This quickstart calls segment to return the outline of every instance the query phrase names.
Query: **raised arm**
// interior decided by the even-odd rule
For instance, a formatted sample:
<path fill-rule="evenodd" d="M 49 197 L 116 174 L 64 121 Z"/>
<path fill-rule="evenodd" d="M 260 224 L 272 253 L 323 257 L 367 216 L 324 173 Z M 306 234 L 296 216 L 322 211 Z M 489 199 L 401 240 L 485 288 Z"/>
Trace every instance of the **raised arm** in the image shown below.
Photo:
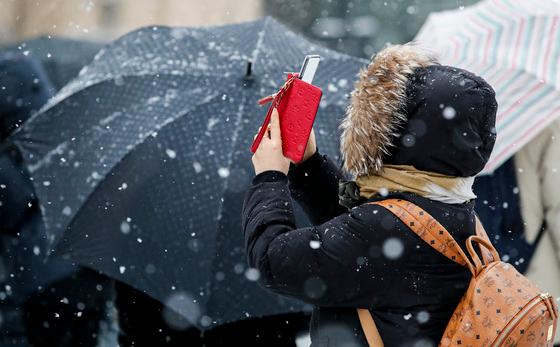
<path fill-rule="evenodd" d="M 348 211 L 338 203 L 338 183 L 343 177 L 337 167 L 326 155 L 321 155 L 317 150 L 307 160 L 296 166 L 292 166 L 288 174 L 289 180 L 289 187 L 293 197 L 302 207 L 313 224 L 317 225 Z"/>
<path fill-rule="evenodd" d="M 347 212 L 316 227 L 296 229 L 292 201 L 288 184 L 289 160 L 283 156 L 278 112 L 274 109 L 267 133 L 262 139 L 252 159 L 256 175 L 246 194 L 242 214 L 242 222 L 249 265 L 260 271 L 260 282 L 266 287 L 273 291 L 315 304 L 324 305 L 335 305 L 352 304 L 349 300 L 360 285 L 356 282 L 358 277 L 352 275 L 352 268 L 356 266 L 356 257 L 367 257 L 368 249 L 356 227 L 362 224 Z M 328 220 L 330 215 L 343 213 L 337 206 L 337 177 L 334 171 L 327 171 L 331 165 L 327 159 L 318 155 L 309 159 L 293 173 L 296 190 L 300 191 L 302 200 L 305 194 L 316 195 L 304 205 L 317 222 Z M 311 182 L 305 179 L 311 175 L 315 182 Z M 316 207 L 324 212 L 314 211 Z M 328 197 L 329 201 L 319 201 Z"/>
<path fill-rule="evenodd" d="M 249 266 L 259 270 L 260 275 L 259 282 L 268 289 L 280 294 L 293 297 L 312 304 L 327 306 L 357 305 L 361 286 L 355 273 L 360 266 L 355 259 L 368 256 L 368 242 L 362 238 L 363 221 L 349 213 L 345 213 L 318 226 L 296 229 L 291 197 L 287 186 L 288 180 L 285 174 L 275 171 L 267 171 L 256 176 L 246 195 L 243 208 L 242 220 Z M 368 270 L 361 267 L 362 272 Z"/>

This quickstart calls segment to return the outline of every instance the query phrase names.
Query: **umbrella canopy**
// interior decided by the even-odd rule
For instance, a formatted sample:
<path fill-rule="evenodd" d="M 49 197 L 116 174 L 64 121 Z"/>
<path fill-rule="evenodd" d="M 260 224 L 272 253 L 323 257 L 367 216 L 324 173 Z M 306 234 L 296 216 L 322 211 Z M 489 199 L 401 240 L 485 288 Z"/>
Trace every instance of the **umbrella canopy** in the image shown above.
<path fill-rule="evenodd" d="M 499 106 L 496 123 L 497 139 L 492 155 L 483 173 L 489 173 L 493 171 L 525 145 L 543 129 L 560 116 L 560 3 L 552 0 L 533 1 L 529 0 L 487 0 L 461 10 L 447 11 L 431 14 L 415 39 L 423 45 L 432 49 L 440 55 L 440 60 L 443 64 L 460 67 L 478 74 L 487 80 L 495 89 Z M 452 109 L 444 108 L 450 115 Z"/>
<path fill-rule="evenodd" d="M 183 28 L 153 27 L 141 29 L 125 36 L 101 50 L 90 65 L 52 99 L 47 106 L 14 134 L 13 141 L 21 150 L 35 186 L 54 253 L 105 273 L 153 296 L 203 330 L 240 318 L 302 310 L 301 304 L 266 292 L 257 285 L 258 271 L 246 267 L 240 216 L 245 190 L 253 176 L 249 147 L 266 110 L 257 106 L 258 99 L 277 90 L 285 77 L 282 71 L 297 71 L 305 54 L 315 53 L 324 57 L 314 82 L 325 91 L 316 122 L 319 145 L 322 151 L 338 159 L 338 124 L 344 114 L 353 79 L 366 61 L 340 54 L 310 43 L 268 17 L 260 21 L 210 28 Z M 245 77 L 248 61 L 252 61 L 252 74 Z M 306 224 L 303 213 L 299 211 L 299 223 Z"/>
<path fill-rule="evenodd" d="M 1 48 L 5 51 L 19 52 L 28 56 L 33 57 L 40 61 L 44 67 L 49 78 L 57 90 L 61 88 L 72 79 L 76 77 L 83 66 L 91 62 L 96 53 L 103 47 L 103 43 L 59 37 L 50 36 L 42 36 L 7 46 Z"/>

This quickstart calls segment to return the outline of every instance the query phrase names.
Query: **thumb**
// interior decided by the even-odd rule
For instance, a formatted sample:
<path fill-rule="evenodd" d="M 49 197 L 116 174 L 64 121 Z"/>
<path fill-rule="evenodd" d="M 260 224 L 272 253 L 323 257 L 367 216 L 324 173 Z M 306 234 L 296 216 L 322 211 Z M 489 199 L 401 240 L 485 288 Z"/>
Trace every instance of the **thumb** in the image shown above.
<path fill-rule="evenodd" d="M 279 114 L 276 108 L 274 108 L 271 117 L 270 128 L 271 140 L 274 141 L 281 143 L 281 132 L 280 127 Z"/>

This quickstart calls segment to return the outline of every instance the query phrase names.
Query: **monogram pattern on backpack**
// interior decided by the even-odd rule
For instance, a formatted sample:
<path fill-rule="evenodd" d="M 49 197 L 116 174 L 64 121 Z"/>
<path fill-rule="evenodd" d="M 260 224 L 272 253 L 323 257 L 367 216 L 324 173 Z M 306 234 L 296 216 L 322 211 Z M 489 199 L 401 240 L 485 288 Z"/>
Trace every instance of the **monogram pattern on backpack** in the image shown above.
<path fill-rule="evenodd" d="M 444 347 L 515 347 L 552 347 L 558 319 L 558 310 L 555 302 L 550 295 L 542 293 L 540 289 L 510 265 L 501 261 L 498 254 L 492 245 L 479 221 L 477 219 L 477 235 L 469 237 L 466 244 L 470 259 L 445 228 L 425 211 L 412 203 L 404 200 L 391 199 L 371 203 L 382 206 L 391 212 L 428 244 L 448 258 L 469 269 L 473 276 L 467 290 L 453 314 L 446 328 L 439 346 Z M 474 249 L 478 246 L 482 259 Z"/>

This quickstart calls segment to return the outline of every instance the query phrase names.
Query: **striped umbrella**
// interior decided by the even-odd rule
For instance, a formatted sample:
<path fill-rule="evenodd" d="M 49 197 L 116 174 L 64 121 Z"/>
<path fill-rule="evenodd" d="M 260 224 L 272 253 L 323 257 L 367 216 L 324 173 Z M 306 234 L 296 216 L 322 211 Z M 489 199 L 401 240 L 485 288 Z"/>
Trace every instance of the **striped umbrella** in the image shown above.
<path fill-rule="evenodd" d="M 419 44 L 436 52 L 443 64 L 460 67 L 473 72 L 485 78 L 495 89 L 499 106 L 496 125 L 497 141 L 491 157 L 483 173 L 492 172 L 538 134 L 543 129 L 560 116 L 560 2 L 556 0 L 484 0 L 470 7 L 431 14 L 416 37 Z"/>

